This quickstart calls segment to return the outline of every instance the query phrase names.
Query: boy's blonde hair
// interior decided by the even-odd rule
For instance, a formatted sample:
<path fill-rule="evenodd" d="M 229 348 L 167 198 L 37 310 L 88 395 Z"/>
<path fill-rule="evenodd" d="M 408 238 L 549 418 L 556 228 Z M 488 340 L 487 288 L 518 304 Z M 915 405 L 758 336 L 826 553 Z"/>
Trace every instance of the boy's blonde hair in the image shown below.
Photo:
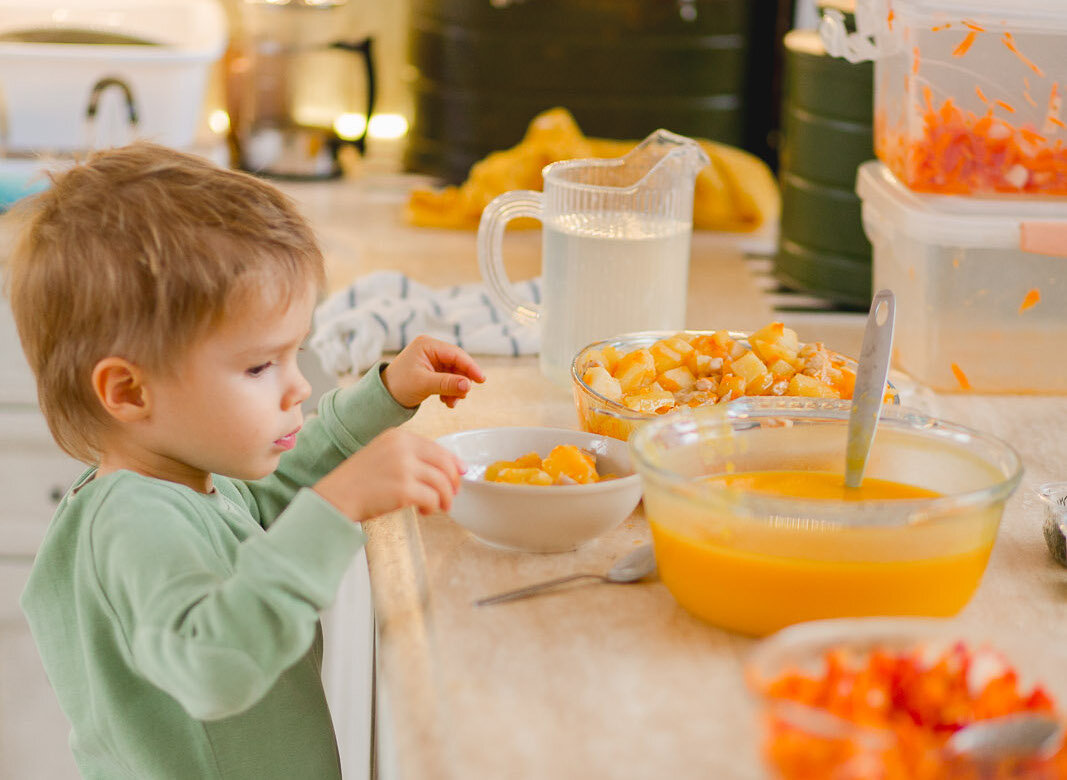
<path fill-rule="evenodd" d="M 99 458 L 100 435 L 108 419 L 90 384 L 93 370 L 99 360 L 115 354 L 154 372 L 172 370 L 187 348 L 243 297 L 255 293 L 281 305 L 308 283 L 323 286 L 323 258 L 312 231 L 289 199 L 273 187 L 249 175 L 217 167 L 205 159 L 149 143 L 94 153 L 85 163 L 52 177 L 51 188 L 17 205 L 9 216 L 17 230 L 9 261 L 7 288 L 21 343 L 37 381 L 39 403 L 57 444 L 74 457 L 92 464 Z"/>

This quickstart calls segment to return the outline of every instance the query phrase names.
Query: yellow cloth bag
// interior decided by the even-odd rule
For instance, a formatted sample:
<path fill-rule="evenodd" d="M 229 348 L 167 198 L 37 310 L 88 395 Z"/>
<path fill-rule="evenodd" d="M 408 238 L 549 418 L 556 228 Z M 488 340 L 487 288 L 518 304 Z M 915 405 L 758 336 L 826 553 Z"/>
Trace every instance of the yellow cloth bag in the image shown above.
<path fill-rule="evenodd" d="M 512 148 L 492 153 L 472 167 L 467 180 L 460 186 L 450 186 L 440 190 L 416 189 L 410 195 L 405 212 L 407 221 L 418 226 L 466 229 L 477 229 L 483 209 L 493 198 L 509 190 L 522 189 L 540 190 L 543 186 L 541 171 L 548 164 L 565 159 L 618 157 L 630 151 L 637 142 L 585 137 L 569 112 L 559 107 L 542 113 L 533 119 L 522 141 Z M 779 191 L 771 171 L 760 159 L 740 149 L 706 140 L 697 139 L 712 162 L 697 174 L 694 196 L 694 228 L 719 231 L 750 232 L 778 218 L 780 207 Z M 534 220 L 522 219 L 512 222 L 513 227 L 531 227 L 537 224 Z"/>

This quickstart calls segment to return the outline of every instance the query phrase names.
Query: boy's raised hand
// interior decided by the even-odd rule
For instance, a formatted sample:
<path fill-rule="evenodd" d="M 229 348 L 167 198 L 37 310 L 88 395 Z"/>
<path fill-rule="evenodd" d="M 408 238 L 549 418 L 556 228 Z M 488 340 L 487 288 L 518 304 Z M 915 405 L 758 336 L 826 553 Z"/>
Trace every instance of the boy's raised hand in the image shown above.
<path fill-rule="evenodd" d="M 313 486 L 314 490 L 352 520 L 360 522 L 411 504 L 425 514 L 449 510 L 465 467 L 456 456 L 433 441 L 405 431 L 393 428 L 381 433 L 366 446 L 349 457 Z"/>
<path fill-rule="evenodd" d="M 473 359 L 460 347 L 426 336 L 418 336 L 388 364 L 382 373 L 383 384 L 397 402 L 406 407 L 415 407 L 431 395 L 438 395 L 450 409 L 469 392 L 472 382 L 483 383 L 486 377 Z"/>

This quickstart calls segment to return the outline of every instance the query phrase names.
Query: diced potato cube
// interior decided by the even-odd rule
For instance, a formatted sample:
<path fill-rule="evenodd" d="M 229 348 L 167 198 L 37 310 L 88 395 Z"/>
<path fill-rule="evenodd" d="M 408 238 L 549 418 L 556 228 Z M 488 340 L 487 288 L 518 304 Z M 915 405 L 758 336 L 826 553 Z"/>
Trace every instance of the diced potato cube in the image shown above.
<path fill-rule="evenodd" d="M 721 330 L 711 333 L 708 353 L 712 356 L 723 356 L 728 355 L 736 344 L 735 340 L 730 336 L 728 331 Z"/>
<path fill-rule="evenodd" d="M 505 468 L 500 471 L 495 481 L 516 484 L 541 485 L 549 485 L 553 484 L 553 478 L 547 473 L 539 468 L 516 468 Z"/>
<path fill-rule="evenodd" d="M 600 350 L 605 361 L 605 367 L 613 374 L 618 363 L 622 356 L 618 349 L 610 345 Z"/>
<path fill-rule="evenodd" d="M 779 322 L 773 322 L 753 333 L 749 339 L 754 351 L 769 365 L 779 359 L 791 362 L 796 358 L 799 347 L 799 340 L 796 332 Z"/>
<path fill-rule="evenodd" d="M 680 336 L 674 336 L 665 340 L 666 344 L 672 349 L 680 354 L 684 358 L 690 353 L 695 351 L 693 346 L 690 343 Z"/>
<path fill-rule="evenodd" d="M 682 363 L 682 355 L 676 350 L 671 347 L 664 339 L 653 344 L 649 350 L 653 357 L 656 374 L 662 374 L 669 370 L 679 367 Z"/>
<path fill-rule="evenodd" d="M 770 372 L 766 372 L 748 383 L 745 390 L 746 394 L 753 396 L 766 395 L 770 393 L 770 389 L 775 382 L 775 378 Z"/>
<path fill-rule="evenodd" d="M 717 360 L 720 361 L 719 366 L 721 369 L 721 358 L 713 358 L 696 350 L 694 350 L 685 356 L 685 366 L 697 377 L 707 376 L 714 372 L 713 361 Z"/>
<path fill-rule="evenodd" d="M 579 448 L 573 445 L 557 445 L 545 459 L 543 465 L 544 470 L 552 479 L 554 483 L 559 483 L 564 475 L 577 483 L 585 484 L 597 481 L 597 474 L 595 466 Z"/>
<path fill-rule="evenodd" d="M 658 377 L 657 382 L 665 389 L 674 392 L 682 390 L 687 390 L 695 384 L 697 379 L 688 367 L 684 366 L 679 367 L 666 371 Z"/>
<path fill-rule="evenodd" d="M 607 369 L 601 366 L 595 366 L 587 369 L 583 376 L 583 380 L 587 386 L 595 392 L 612 401 L 619 401 L 623 395 L 619 381 L 609 373 Z"/>
<path fill-rule="evenodd" d="M 607 368 L 607 361 L 602 351 L 593 349 L 595 350 L 590 350 L 584 354 L 582 366 L 586 369 L 597 366 Z"/>
<path fill-rule="evenodd" d="M 656 374 L 655 362 L 651 353 L 646 349 L 638 349 L 624 355 L 619 361 L 614 375 L 619 382 L 622 392 L 627 393 L 646 384 L 652 380 Z"/>
<path fill-rule="evenodd" d="M 734 374 L 724 378 L 719 384 L 717 393 L 721 401 L 729 401 L 744 395 L 746 384 L 744 377 Z"/>
<path fill-rule="evenodd" d="M 815 378 L 802 374 L 796 374 L 791 379 L 786 391 L 786 395 L 793 396 L 824 398 L 840 398 L 839 392 L 829 385 Z"/>
<path fill-rule="evenodd" d="M 751 351 L 747 351 L 740 357 L 732 362 L 732 372 L 742 377 L 746 385 L 760 379 L 763 375 L 768 374 L 767 368 L 757 355 Z"/>
<path fill-rule="evenodd" d="M 742 343 L 734 341 L 729 350 L 728 355 L 731 360 L 735 360 L 744 355 L 745 352 L 748 351 Z"/>
<path fill-rule="evenodd" d="M 791 363 L 783 359 L 779 359 L 767 365 L 771 373 L 776 379 L 789 378 L 796 372 Z"/>
<path fill-rule="evenodd" d="M 623 405 L 635 411 L 648 414 L 655 414 L 671 410 L 675 405 L 675 399 L 671 391 L 649 388 L 644 390 L 624 395 L 622 401 Z"/>

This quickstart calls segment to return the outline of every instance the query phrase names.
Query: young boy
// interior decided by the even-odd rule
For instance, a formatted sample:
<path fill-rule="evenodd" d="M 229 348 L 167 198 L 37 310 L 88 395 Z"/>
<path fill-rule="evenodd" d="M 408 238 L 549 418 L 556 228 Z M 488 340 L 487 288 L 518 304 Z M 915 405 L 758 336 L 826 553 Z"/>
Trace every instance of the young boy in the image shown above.
<path fill-rule="evenodd" d="M 317 415 L 304 423 L 300 406 L 311 390 L 295 364 L 323 278 L 323 260 L 311 231 L 283 194 L 249 175 L 218 169 L 205 161 L 147 143 L 98 154 L 55 179 L 51 188 L 18 209 L 23 219 L 10 260 L 8 289 L 21 341 L 37 380 L 40 403 L 54 437 L 67 452 L 91 465 L 62 500 L 36 559 L 22 602 L 51 683 L 72 726 L 70 742 L 81 771 L 87 778 L 338 778 L 337 750 L 320 679 L 321 638 L 318 617 L 365 537 L 356 523 L 407 505 L 431 512 L 448 508 L 464 466 L 435 443 L 395 429 L 426 398 L 437 393 L 450 407 L 484 376 L 466 352 L 441 342 L 419 338 L 384 368 L 375 367 L 355 386 L 324 395 Z"/>

